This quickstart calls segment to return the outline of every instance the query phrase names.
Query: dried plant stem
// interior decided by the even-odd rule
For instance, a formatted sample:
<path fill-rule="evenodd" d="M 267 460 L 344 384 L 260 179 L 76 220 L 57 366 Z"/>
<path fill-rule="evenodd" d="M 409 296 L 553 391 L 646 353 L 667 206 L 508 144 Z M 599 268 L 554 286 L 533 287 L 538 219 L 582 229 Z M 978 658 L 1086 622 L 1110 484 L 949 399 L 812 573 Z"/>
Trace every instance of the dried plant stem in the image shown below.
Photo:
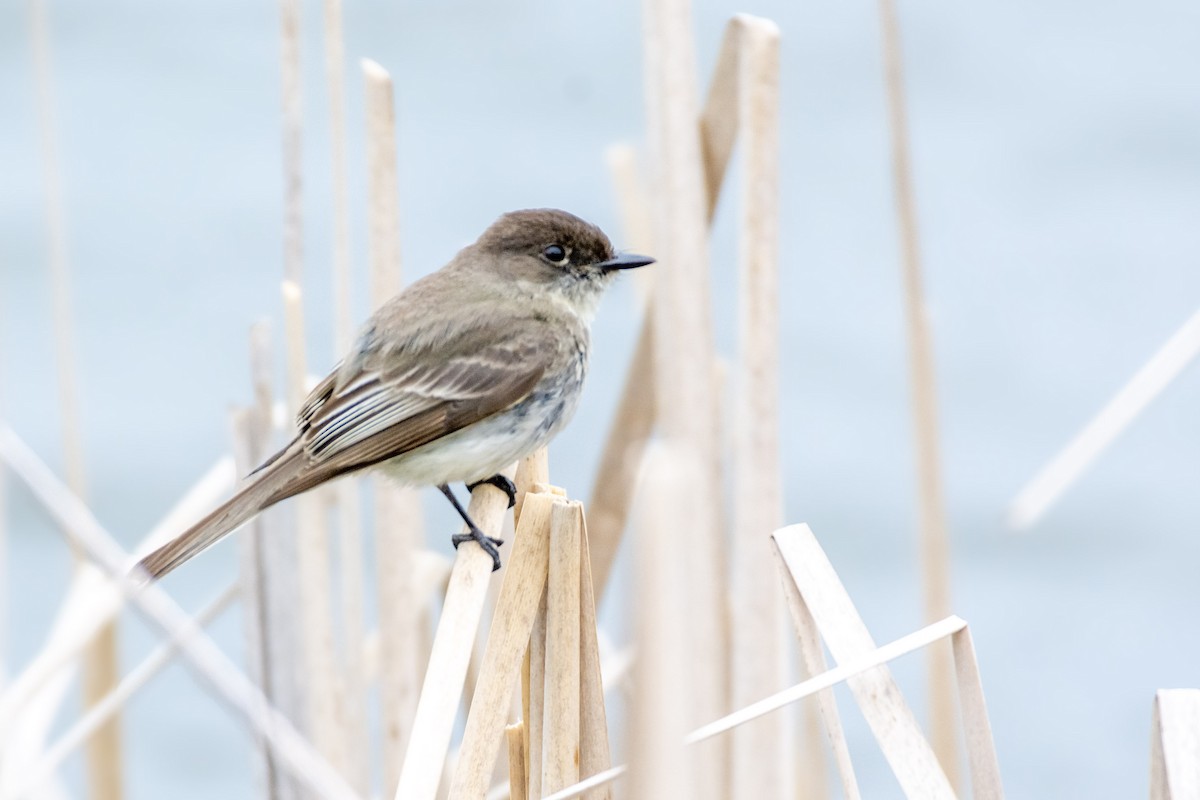
<path fill-rule="evenodd" d="M 1011 504 L 1008 515 L 1009 525 L 1021 529 L 1031 527 L 1080 476 L 1103 451 L 1189 364 L 1200 357 L 1200 311 L 1196 311 L 1088 423 L 1018 494 Z"/>
<path fill-rule="evenodd" d="M 773 22 L 741 14 L 728 25 L 722 59 L 713 86 L 718 86 L 731 74 L 736 81 L 732 107 L 725 115 L 735 120 L 742 143 L 743 172 L 740 193 L 738 312 L 739 331 L 733 420 L 733 524 L 731 614 L 732 648 L 732 704 L 744 706 L 767 690 L 785 685 L 785 658 L 781 637 L 783 610 L 770 557 L 769 534 L 783 524 L 783 495 L 779 453 L 778 162 L 778 127 L 779 31 Z M 732 771 L 733 796 L 763 799 L 794 797 L 786 717 L 778 716 L 738 730 L 733 736 Z M 717 110 L 709 103 L 705 112 Z"/>
<path fill-rule="evenodd" d="M 275 507 L 251 519 L 238 539 L 242 613 L 248 675 L 280 713 L 299 723 L 307 717 L 306 699 L 294 664 L 306 638 L 303 622 L 296 613 L 302 589 L 297 567 L 299 542 L 285 531 L 285 515 L 292 509 Z M 251 377 L 255 401 L 252 407 L 233 412 L 234 451 L 239 474 L 248 474 L 270 454 L 273 405 L 273 367 L 268 326 L 263 321 L 251 328 L 250 343 Z M 255 769 L 260 793 L 269 800 L 296 800 L 303 795 L 303 786 L 287 773 L 265 739 L 256 740 Z"/>
<path fill-rule="evenodd" d="M 383 702 L 385 783 L 388 793 L 399 782 L 399 772 L 409 740 L 421 684 L 424 629 L 422 597 L 417 594 L 411 563 L 423 543 L 420 497 L 414 490 L 401 488 L 380 480 L 374 481 L 378 565 L 377 576 L 381 639 L 381 687 Z M 368 175 L 369 283 L 372 309 L 378 309 L 401 289 L 399 190 L 392 76 L 378 63 L 364 58 L 361 62 L 365 91 Z"/>
<path fill-rule="evenodd" d="M 587 526 L 581 512 L 582 526 L 580 548 L 581 552 L 580 641 L 580 715 L 579 774 L 584 777 L 601 773 L 611 768 L 611 756 L 597 628 L 596 605 Z M 610 800 L 611 792 L 605 787 L 588 794 L 588 800 Z"/>
<path fill-rule="evenodd" d="M 543 794 L 553 792 L 579 781 L 580 688 L 581 558 L 583 518 L 581 504 L 559 501 L 553 507 L 550 522 L 549 570 L 547 581 L 547 618 L 545 712 L 547 723 L 543 727 L 543 775 L 541 790 Z"/>
<path fill-rule="evenodd" d="M 553 511 L 561 501 L 551 494 L 527 494 L 505 571 L 480 670 L 482 680 L 477 687 L 471 702 L 457 764 L 450 791 L 450 798 L 475 798 L 485 793 L 490 779 L 513 687 L 518 678 L 523 657 L 546 584 L 550 549 L 550 524 Z"/>
<path fill-rule="evenodd" d="M 712 718 L 727 708 L 729 642 L 725 608 L 727 567 L 719 524 L 724 517 L 721 505 L 718 424 L 712 386 L 714 342 L 711 315 L 704 170 L 701 153 L 691 16 L 688 0 L 648 0 L 644 5 L 647 114 L 654 157 L 660 260 L 653 302 L 655 351 L 654 368 L 657 401 L 672 397 L 671 413 L 657 412 L 660 433 L 682 459 L 698 465 L 688 498 L 680 497 L 659 535 L 669 540 L 686 535 L 689 546 L 676 555 L 686 561 L 684 593 L 690 612 L 686 620 L 689 671 L 694 678 L 695 695 L 680 709 L 686 719 L 697 721 Z M 718 741 L 695 761 L 697 798 L 728 798 L 728 744 Z M 638 796 L 665 796 L 639 791 Z"/>
<path fill-rule="evenodd" d="M 915 432 L 920 528 L 920 548 L 924 594 L 925 620 L 930 621 L 950 614 L 949 546 L 940 474 L 936 390 L 932 343 L 923 297 L 915 198 L 913 190 L 899 32 L 893 0 L 879 0 L 891 138 L 894 186 L 901 241 L 905 307 L 908 335 L 913 424 Z M 952 689 L 952 656 L 948 643 L 940 643 L 927 651 L 931 735 L 934 748 L 953 786 L 959 786 L 958 749 L 954 731 L 954 701 Z"/>
<path fill-rule="evenodd" d="M 593 532 L 593 567 L 598 595 L 603 598 L 622 537 L 632 508 L 640 462 L 653 431 L 655 419 L 654 382 L 655 339 L 653 334 L 654 318 L 649 313 L 644 319 L 638 341 L 628 369 L 620 401 L 601 456 L 589 503 L 589 528 Z"/>
<path fill-rule="evenodd" d="M 637 525 L 634 542 L 634 552 L 635 644 L 639 658 L 634 665 L 628 736 L 631 759 L 631 797 L 678 799 L 698 796 L 696 786 L 704 778 L 694 769 L 698 755 L 684 753 L 683 738 L 688 728 L 689 706 L 695 702 L 697 676 L 690 658 L 687 637 L 687 617 L 694 612 L 687 589 L 687 565 L 666 531 L 671 529 L 673 514 L 688 502 L 693 480 L 702 467 L 664 444 L 655 444 L 648 450 L 639 484 Z"/>
<path fill-rule="evenodd" d="M 342 0 L 323 0 L 326 78 L 328 90 L 331 152 L 331 178 L 334 219 L 333 240 L 333 286 L 334 308 L 333 321 L 335 350 L 341 354 L 349 349 L 354 326 L 352 299 L 353 290 L 349 216 L 346 126 L 345 66 Z"/>
<path fill-rule="evenodd" d="M 1192 689 L 1158 690 L 1154 700 L 1151 751 L 1150 800 L 1184 800 L 1200 796 L 1200 690 Z"/>
<path fill-rule="evenodd" d="M 505 736 L 508 748 L 509 784 L 509 800 L 527 800 L 527 782 L 525 772 L 525 761 L 523 724 L 519 722 L 506 727 Z"/>
<path fill-rule="evenodd" d="M 37 102 L 46 190 L 46 216 L 50 274 L 52 282 L 55 343 L 60 409 L 68 486 L 81 498 L 87 495 L 86 471 L 78 406 L 78 390 L 71 302 L 70 272 L 67 254 L 65 212 L 58 148 L 55 87 L 50 46 L 50 37 L 45 0 L 35 0 L 31 7 L 32 39 L 37 87 Z M 118 800 L 123 795 L 122 754 L 119 716 L 114 716 L 89 743 L 87 754 L 89 796 L 94 800 Z M 85 708 L 91 708 L 113 689 L 118 679 L 116 621 L 99 631 L 89 646 L 83 669 L 83 695 Z"/>
<path fill-rule="evenodd" d="M 815 698 L 819 719 L 810 714 L 806 715 L 806 762 L 811 769 L 803 773 L 803 786 L 811 797 L 824 798 L 829 796 L 824 777 L 824 762 L 819 747 L 820 730 L 824 730 L 829 743 L 840 778 L 844 800 L 857 800 L 861 797 L 840 718 L 835 696 L 830 688 L 817 693 Z M 776 548 L 774 559 L 780 569 L 786 602 L 798 640 L 802 679 L 814 678 L 827 672 L 827 667 L 819 634 L 816 624 L 795 583 L 789 576 Z"/>
<path fill-rule="evenodd" d="M 884 666 L 849 679 L 849 685 L 888 762 L 908 797 L 951 800 L 956 796 L 944 771 L 890 673 Z M 773 539 L 787 570 L 833 657 L 842 665 L 869 657 L 876 648 L 866 627 L 815 537 L 807 525 L 793 525 L 775 532 Z"/>
<path fill-rule="evenodd" d="M 47 749 L 43 757 L 23 776 L 25 787 L 36 787 L 56 771 L 63 762 L 92 736 L 138 692 L 178 655 L 178 641 L 172 637 L 157 647 L 122 679 L 115 688 L 93 706 Z M 238 586 L 234 584 L 227 587 L 197 613 L 193 619 L 198 626 L 205 627 L 231 605 L 238 595 Z M 18 790 L 15 795 L 21 795 L 24 791 Z"/>
<path fill-rule="evenodd" d="M 483 609 L 492 568 L 492 559 L 472 542 L 458 549 L 416 714 L 395 797 L 399 800 L 434 800 L 453 729 L 455 716 L 475 637 Z M 470 516 L 487 535 L 496 536 L 500 530 L 507 507 L 507 496 L 500 490 L 486 484 L 475 488 L 468 511 Z"/>
<path fill-rule="evenodd" d="M 136 584 L 128 575 L 129 566 L 135 562 L 100 525 L 84 504 L 64 486 L 9 427 L 0 424 L 0 458 L 52 514 L 64 533 L 73 539 L 149 620 L 178 641 L 181 652 L 207 685 L 246 721 L 253 731 L 267 740 L 286 768 L 320 796 L 342 800 L 354 800 L 357 795 L 328 763 L 265 698 L 198 627 L 194 621 L 155 583 Z"/>

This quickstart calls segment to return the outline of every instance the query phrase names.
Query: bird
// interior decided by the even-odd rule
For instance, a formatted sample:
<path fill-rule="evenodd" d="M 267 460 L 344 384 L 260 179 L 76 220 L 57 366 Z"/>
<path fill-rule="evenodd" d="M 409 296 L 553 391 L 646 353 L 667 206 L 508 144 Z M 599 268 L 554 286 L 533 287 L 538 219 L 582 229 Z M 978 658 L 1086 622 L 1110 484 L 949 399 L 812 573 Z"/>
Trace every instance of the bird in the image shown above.
<path fill-rule="evenodd" d="M 455 547 L 475 540 L 500 568 L 499 540 L 484 535 L 455 496 L 449 484 L 462 481 L 469 489 L 486 482 L 505 490 L 512 506 L 517 490 L 501 470 L 547 444 L 567 424 L 577 407 L 588 366 L 591 320 L 604 293 L 620 272 L 654 263 L 652 257 L 616 252 L 601 228 L 558 209 L 529 209 L 505 213 L 440 269 L 411 284 L 379 308 L 362 327 L 348 353 L 310 392 L 297 413 L 295 437 L 248 476 L 232 497 L 188 529 L 141 560 L 134 571 L 144 579 L 158 579 L 201 552 L 268 507 L 330 481 L 374 467 L 404 486 L 437 486 L 462 518 L 469 532 L 451 537 Z"/>

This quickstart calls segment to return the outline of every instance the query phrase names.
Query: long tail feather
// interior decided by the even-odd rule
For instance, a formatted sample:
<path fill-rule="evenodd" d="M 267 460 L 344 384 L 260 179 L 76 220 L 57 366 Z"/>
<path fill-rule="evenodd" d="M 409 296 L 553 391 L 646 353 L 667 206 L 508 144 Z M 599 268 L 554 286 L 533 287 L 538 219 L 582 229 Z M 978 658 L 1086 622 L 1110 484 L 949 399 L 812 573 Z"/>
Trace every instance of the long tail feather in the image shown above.
<path fill-rule="evenodd" d="M 138 565 L 153 579 L 158 579 L 206 549 L 266 508 L 292 494 L 288 489 L 303 467 L 305 460 L 293 443 L 250 476 L 249 482 L 242 487 L 227 501 L 180 535 L 143 558 Z"/>

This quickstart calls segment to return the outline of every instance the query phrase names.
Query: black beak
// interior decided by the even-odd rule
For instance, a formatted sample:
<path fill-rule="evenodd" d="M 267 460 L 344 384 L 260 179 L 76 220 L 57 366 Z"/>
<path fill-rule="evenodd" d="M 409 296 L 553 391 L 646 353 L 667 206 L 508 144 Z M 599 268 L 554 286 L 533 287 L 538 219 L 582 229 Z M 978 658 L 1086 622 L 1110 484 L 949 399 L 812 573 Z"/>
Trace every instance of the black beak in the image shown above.
<path fill-rule="evenodd" d="M 606 261 L 595 264 L 596 268 L 606 271 L 631 269 L 651 264 L 655 262 L 654 258 L 642 255 L 624 253 L 618 255 L 613 258 Z"/>

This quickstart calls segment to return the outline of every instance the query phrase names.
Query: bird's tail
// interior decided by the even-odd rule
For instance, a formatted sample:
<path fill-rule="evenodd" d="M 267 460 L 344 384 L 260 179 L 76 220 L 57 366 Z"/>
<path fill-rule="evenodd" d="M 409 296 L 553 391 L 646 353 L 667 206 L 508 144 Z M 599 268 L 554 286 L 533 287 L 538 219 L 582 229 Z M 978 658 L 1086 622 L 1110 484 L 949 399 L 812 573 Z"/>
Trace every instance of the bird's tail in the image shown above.
<path fill-rule="evenodd" d="M 295 493 L 289 490 L 304 467 L 306 461 L 303 451 L 294 442 L 249 476 L 245 484 L 228 500 L 180 535 L 143 558 L 138 565 L 152 579 L 156 580 L 203 551 L 264 509 Z"/>

